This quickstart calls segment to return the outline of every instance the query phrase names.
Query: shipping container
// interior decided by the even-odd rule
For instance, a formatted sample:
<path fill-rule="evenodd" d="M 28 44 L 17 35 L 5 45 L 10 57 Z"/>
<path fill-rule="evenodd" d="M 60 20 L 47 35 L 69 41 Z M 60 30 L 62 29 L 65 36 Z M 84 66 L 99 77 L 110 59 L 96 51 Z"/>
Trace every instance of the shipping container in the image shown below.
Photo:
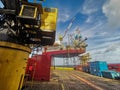
<path fill-rule="evenodd" d="M 102 76 L 101 70 L 102 71 L 108 70 L 108 67 L 106 62 L 104 61 L 95 61 L 93 62 L 89 62 L 90 71 L 90 75 L 91 74 L 98 76 Z"/>
<path fill-rule="evenodd" d="M 29 58 L 27 63 L 26 72 L 25 72 L 28 77 L 28 80 L 32 80 L 33 72 L 35 67 L 36 59 L 35 57 L 31 57 L 33 58 Z"/>
<path fill-rule="evenodd" d="M 82 71 L 82 66 L 80 65 L 76 65 L 74 69 L 80 71 Z"/>
<path fill-rule="evenodd" d="M 29 76 L 29 80 L 42 81 L 49 81 L 50 79 L 50 70 L 51 62 L 47 57 L 46 55 L 35 55 L 37 56 L 33 56 L 32 58 L 29 58 L 28 63 L 26 70 L 26 74 L 30 75 Z"/>
<path fill-rule="evenodd" d="M 90 73 L 90 69 L 89 65 L 83 65 L 82 67 L 82 71 L 85 72 Z"/>
<path fill-rule="evenodd" d="M 102 76 L 106 78 L 115 79 L 120 79 L 120 73 L 117 72 L 112 70 L 108 70 L 106 71 L 102 71 Z"/>
<path fill-rule="evenodd" d="M 114 70 L 118 72 L 120 72 L 120 63 L 116 64 L 108 64 L 109 71 L 110 70 Z"/>
<path fill-rule="evenodd" d="M 49 81 L 50 77 L 50 71 L 51 61 L 49 60 L 48 59 L 46 55 L 38 55 L 37 58 L 36 70 L 35 71 L 34 80 L 45 81 Z"/>

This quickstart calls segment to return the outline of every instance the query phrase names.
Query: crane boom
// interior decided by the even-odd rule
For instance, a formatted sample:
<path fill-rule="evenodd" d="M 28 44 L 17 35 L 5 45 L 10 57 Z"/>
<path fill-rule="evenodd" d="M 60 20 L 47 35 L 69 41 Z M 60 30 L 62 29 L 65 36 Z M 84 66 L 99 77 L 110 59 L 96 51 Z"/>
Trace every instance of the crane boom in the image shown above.
<path fill-rule="evenodd" d="M 76 17 L 73 17 L 71 20 L 71 21 L 68 26 L 66 30 L 65 31 L 64 36 L 63 34 L 63 39 L 65 37 L 67 33 L 70 29 L 71 28 L 74 21 Z"/>

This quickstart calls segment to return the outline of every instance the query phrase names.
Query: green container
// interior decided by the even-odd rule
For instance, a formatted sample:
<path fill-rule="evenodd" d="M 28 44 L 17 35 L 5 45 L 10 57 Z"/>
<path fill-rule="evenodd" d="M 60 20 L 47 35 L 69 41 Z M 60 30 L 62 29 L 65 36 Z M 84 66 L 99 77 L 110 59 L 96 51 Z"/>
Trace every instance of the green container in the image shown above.
<path fill-rule="evenodd" d="M 120 78 L 120 74 L 118 72 L 110 70 L 106 71 L 102 71 L 102 76 L 106 78 L 115 79 L 119 79 Z"/>

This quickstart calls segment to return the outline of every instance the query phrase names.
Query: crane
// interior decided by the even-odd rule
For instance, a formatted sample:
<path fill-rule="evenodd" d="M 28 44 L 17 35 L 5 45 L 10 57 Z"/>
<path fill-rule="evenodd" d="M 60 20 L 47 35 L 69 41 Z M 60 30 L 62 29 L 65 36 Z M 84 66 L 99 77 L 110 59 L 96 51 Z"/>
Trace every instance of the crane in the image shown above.
<path fill-rule="evenodd" d="M 87 39 L 87 38 L 82 39 L 84 40 L 80 39 L 83 37 L 80 35 L 80 31 L 78 26 L 76 30 L 77 34 L 75 36 L 72 34 L 70 34 L 68 38 L 71 39 L 69 40 L 73 42 L 71 43 L 73 43 L 75 48 L 78 47 L 78 48 L 83 47 L 84 48 L 88 46 L 85 42 Z M 63 43 L 62 42 L 67 33 L 71 28 L 73 24 L 74 20 L 75 22 L 76 17 L 73 17 L 70 22 L 63 35 L 59 35 L 59 39 L 60 43 Z M 61 44 L 60 47 L 62 49 L 63 49 L 63 45 Z M 69 46 L 70 45 L 65 46 L 68 48 Z M 73 38 L 73 36 L 74 36 L 74 37 Z"/>
<path fill-rule="evenodd" d="M 89 53 L 87 53 L 85 54 L 80 56 L 81 64 L 82 65 L 86 65 L 87 63 L 91 58 Z"/>
<path fill-rule="evenodd" d="M 63 40 L 67 33 L 70 29 L 71 28 L 74 21 L 76 17 L 73 17 L 70 22 L 63 35 L 59 35 L 59 40 L 61 44 Z M 60 48 L 62 49 L 63 48 L 62 43 Z"/>
<path fill-rule="evenodd" d="M 30 44 L 49 45 L 53 45 L 53 44 L 55 40 L 55 31 L 56 27 L 57 13 L 57 9 L 55 8 L 43 8 L 41 4 L 42 3 L 36 3 L 34 2 L 41 1 L 45 1 L 43 0 L 33 0 L 33 2 L 32 3 L 27 0 L 1 0 L 2 3 L 4 7 L 0 8 L 0 23 L 1 31 L 4 30 L 2 31 L 4 32 L 0 32 L 0 35 L 2 40 L 6 38 L 9 41 L 14 42 L 25 45 L 25 44 L 30 45 Z M 54 11 L 53 15 L 51 16 L 46 16 L 46 18 L 53 18 L 53 21 L 50 21 L 53 23 L 50 23 L 46 22 L 44 16 L 48 14 L 45 13 L 49 13 L 51 12 Z M 12 2 L 14 3 L 11 3 Z"/>
<path fill-rule="evenodd" d="M 29 55 L 31 51 L 31 47 L 35 48 L 37 46 L 42 46 L 53 45 L 55 38 L 56 31 L 57 15 L 58 11 L 57 8 L 53 8 L 47 7 L 43 8 L 42 5 L 42 3 L 38 3 L 38 1 L 42 2 L 43 0 L 0 0 L 1 5 L 0 8 L 0 73 L 1 71 L 0 78 L 0 90 L 21 90 L 24 83 L 23 83 L 25 76 L 25 69 Z"/>
<path fill-rule="evenodd" d="M 86 36 L 83 40 L 82 37 L 81 33 L 80 35 L 80 30 L 78 26 L 76 30 L 75 29 L 76 33 L 75 35 L 71 34 L 69 35 L 70 39 L 70 40 L 76 49 L 77 48 L 82 48 L 80 47 L 85 48 L 88 46 L 85 42 L 87 39 L 87 38 Z"/>

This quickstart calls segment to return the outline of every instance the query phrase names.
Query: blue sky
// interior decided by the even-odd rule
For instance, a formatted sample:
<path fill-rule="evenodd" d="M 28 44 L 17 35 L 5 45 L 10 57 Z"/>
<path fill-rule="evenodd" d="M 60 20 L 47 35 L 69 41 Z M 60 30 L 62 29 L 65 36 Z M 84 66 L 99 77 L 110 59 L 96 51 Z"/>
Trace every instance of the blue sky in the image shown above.
<path fill-rule="evenodd" d="M 109 63 L 120 63 L 120 23 L 120 5 L 120 0 L 44 0 L 46 1 L 42 3 L 43 7 L 53 7 L 58 8 L 58 19 L 56 33 L 56 41 L 58 40 L 58 36 L 59 34 L 63 34 L 70 22 L 73 17 L 76 17 L 71 28 L 67 34 L 70 34 L 75 32 L 76 28 L 79 27 L 83 38 L 86 37 L 88 38 L 87 43 L 88 43 L 87 52 L 90 52 L 92 58 L 91 61 L 99 60 L 103 61 L 107 61 Z M 63 41 L 67 41 L 67 35 L 66 36 Z"/>
<path fill-rule="evenodd" d="M 88 43 L 87 52 L 90 52 L 92 58 L 91 61 L 99 60 L 102 61 L 106 61 L 109 63 L 120 63 L 120 58 L 119 60 L 120 54 L 120 14 L 120 0 L 46 0 L 46 2 L 43 2 L 43 6 L 46 7 L 54 7 L 58 8 L 59 11 L 58 16 L 57 30 L 56 41 L 60 33 L 63 34 L 67 27 L 73 17 L 77 17 L 76 18 L 73 23 L 72 27 L 69 31 L 68 34 L 74 33 L 76 27 L 79 27 L 83 38 L 86 37 L 88 38 L 87 43 Z M 66 34 L 65 41 L 67 40 L 67 36 Z"/>

